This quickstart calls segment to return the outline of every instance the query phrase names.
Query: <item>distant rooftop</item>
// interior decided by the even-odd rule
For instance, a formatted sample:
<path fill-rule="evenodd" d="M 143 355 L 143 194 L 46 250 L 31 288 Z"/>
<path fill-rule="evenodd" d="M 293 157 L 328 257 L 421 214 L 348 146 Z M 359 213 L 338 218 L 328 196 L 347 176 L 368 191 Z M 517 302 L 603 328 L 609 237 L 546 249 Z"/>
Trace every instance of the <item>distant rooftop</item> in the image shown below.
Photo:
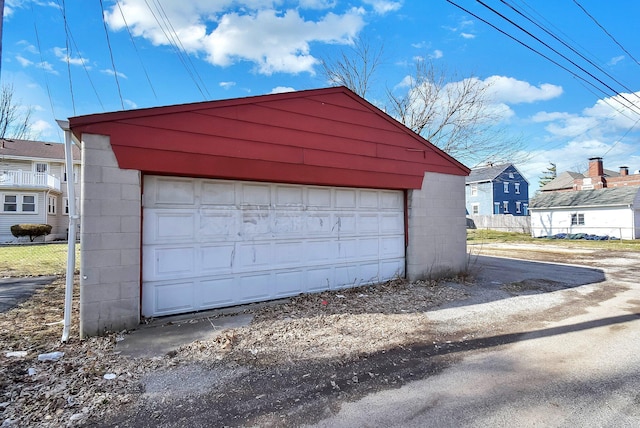
<path fill-rule="evenodd" d="M 629 205 L 633 203 L 640 190 L 640 186 L 625 186 L 623 187 L 617 187 L 567 192 L 542 192 L 530 201 L 530 208 L 534 209 L 547 208 L 576 207 L 603 206 L 612 206 Z"/>
<path fill-rule="evenodd" d="M 27 140 L 0 139 L 0 157 L 14 157 L 60 160 L 64 160 L 65 156 L 64 151 L 64 144 L 60 143 L 47 142 Z M 73 145 L 73 156 L 74 160 L 79 160 L 81 155 L 77 146 Z"/>

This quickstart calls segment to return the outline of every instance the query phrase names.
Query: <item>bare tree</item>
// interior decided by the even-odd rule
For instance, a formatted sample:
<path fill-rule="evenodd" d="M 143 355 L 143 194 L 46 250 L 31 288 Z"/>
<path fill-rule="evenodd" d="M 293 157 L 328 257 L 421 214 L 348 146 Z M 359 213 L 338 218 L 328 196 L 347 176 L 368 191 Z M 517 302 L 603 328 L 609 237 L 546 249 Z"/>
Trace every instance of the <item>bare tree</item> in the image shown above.
<path fill-rule="evenodd" d="M 412 74 L 407 76 L 393 89 L 386 88 L 387 100 L 385 110 L 403 124 L 452 156 L 471 166 L 489 162 L 523 162 L 528 156 L 521 138 L 507 135 L 506 129 L 498 125 L 504 117 L 504 106 L 492 102 L 490 87 L 486 82 L 474 77 L 461 78 L 454 73 L 449 73 L 443 68 L 437 68 L 430 60 L 416 59 Z M 323 75 L 336 85 L 344 85 L 365 99 L 373 87 L 372 79 L 381 61 L 382 49 L 374 49 L 366 42 L 358 41 L 355 45 L 341 52 L 339 57 L 332 61 L 322 60 Z"/>
<path fill-rule="evenodd" d="M 31 120 L 32 108 L 22 106 L 20 102 L 14 99 L 14 87 L 10 84 L 5 84 L 0 90 L 0 139 L 4 139 L 8 138 L 15 139 L 27 139 L 32 138 L 31 127 Z"/>
<path fill-rule="evenodd" d="M 417 58 L 413 74 L 405 78 L 400 86 L 401 94 L 397 94 L 398 90 L 387 89 L 388 107 L 390 114 L 411 129 L 452 156 L 471 165 L 485 163 L 516 162 L 524 160 L 526 156 L 521 139 L 516 137 L 506 138 L 506 130 L 499 125 L 504 115 L 504 106 L 493 102 L 491 98 L 490 85 L 474 76 L 461 78 L 454 73 L 448 73 L 445 69 L 435 67 L 431 61 Z"/>
<path fill-rule="evenodd" d="M 322 59 L 321 62 L 323 75 L 328 81 L 337 86 L 345 86 L 360 96 L 366 99 L 373 83 L 373 77 L 381 62 L 384 47 L 372 48 L 367 40 L 357 39 L 354 44 L 347 49 L 341 51 L 339 57 L 333 60 L 327 59 Z"/>

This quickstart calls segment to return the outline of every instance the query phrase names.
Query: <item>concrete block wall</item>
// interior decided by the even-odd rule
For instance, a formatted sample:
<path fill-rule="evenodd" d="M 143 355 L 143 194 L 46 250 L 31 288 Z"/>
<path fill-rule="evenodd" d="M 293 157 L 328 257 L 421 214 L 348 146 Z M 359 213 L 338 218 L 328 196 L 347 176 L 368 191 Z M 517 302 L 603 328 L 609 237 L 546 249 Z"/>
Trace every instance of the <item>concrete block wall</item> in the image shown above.
<path fill-rule="evenodd" d="M 100 335 L 108 331 L 116 331 L 137 326 L 140 320 L 140 267 L 141 205 L 141 173 L 136 170 L 124 170 L 119 168 L 108 136 L 82 134 L 82 147 L 81 225 L 80 304 L 80 337 Z"/>
<path fill-rule="evenodd" d="M 466 235 L 465 188 L 465 177 L 436 173 L 427 172 L 424 177 L 421 190 L 408 190 L 408 244 L 406 257 L 407 261 L 407 278 L 411 280 L 431 278 L 435 278 L 464 271 L 467 267 Z"/>

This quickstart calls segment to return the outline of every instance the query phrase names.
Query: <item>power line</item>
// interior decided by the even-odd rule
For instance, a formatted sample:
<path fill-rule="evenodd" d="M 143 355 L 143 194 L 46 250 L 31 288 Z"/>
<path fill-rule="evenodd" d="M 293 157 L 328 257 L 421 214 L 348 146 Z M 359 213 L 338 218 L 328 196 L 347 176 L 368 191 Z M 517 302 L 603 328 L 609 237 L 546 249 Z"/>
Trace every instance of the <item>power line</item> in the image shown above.
<path fill-rule="evenodd" d="M 61 8 L 64 23 L 65 35 L 65 42 L 67 57 L 67 68 L 69 84 L 70 92 L 71 99 L 74 116 L 76 115 L 75 98 L 74 99 L 73 85 L 71 75 L 70 59 L 69 54 L 70 54 L 69 47 L 69 29 L 67 24 L 67 20 L 65 0 L 61 0 L 62 3 Z"/>
<path fill-rule="evenodd" d="M 126 19 L 120 4 L 120 0 L 116 0 L 116 3 L 130 38 L 132 44 L 136 52 L 136 54 L 139 60 L 145 75 L 148 83 L 153 93 L 156 100 L 158 99 L 155 89 L 152 83 L 146 68 L 139 52 L 132 33 Z"/>
<path fill-rule="evenodd" d="M 111 46 L 110 39 L 105 19 L 104 18 L 104 9 L 103 0 L 99 0 L 100 5 L 102 13 L 101 15 L 107 43 L 111 61 L 119 97 L 121 102 L 122 109 L 125 110 L 125 108 L 118 76 L 118 72 L 116 68 L 114 59 L 113 55 L 113 51 Z"/>
<path fill-rule="evenodd" d="M 534 39 L 571 64 L 590 77 L 595 80 L 613 93 L 618 95 L 630 104 L 630 105 L 635 106 L 635 104 L 622 95 L 618 93 L 620 92 L 613 88 L 602 80 L 563 54 L 521 26 L 488 5 L 481 0 L 475 0 L 493 13 L 494 13 Z M 602 89 L 598 88 L 603 94 L 607 94 Z M 577 74 L 572 72 L 573 76 Z M 563 69 L 568 70 L 565 66 Z M 553 63 L 557 64 L 559 63 L 555 62 Z M 621 103 L 619 100 L 615 100 Z"/>
<path fill-rule="evenodd" d="M 521 16 L 539 28 L 576 54 L 581 58 L 586 61 L 608 77 L 628 91 L 629 93 L 633 94 L 634 91 L 619 81 L 613 76 L 603 69 L 598 65 L 560 38 L 542 26 L 535 22 L 525 15 L 515 7 L 504 0 L 499 0 L 506 5 L 519 15 Z"/>
<path fill-rule="evenodd" d="M 634 60 L 640 66 L 640 62 L 618 42 L 616 38 L 607 31 L 604 26 L 603 26 L 576 0 L 572 0 L 591 20 L 608 36 L 626 53 L 628 54 L 630 58 Z"/>
<path fill-rule="evenodd" d="M 170 35 L 168 34 L 159 18 L 150 5 L 148 0 L 144 0 L 149 10 L 156 21 L 161 31 L 162 31 L 170 45 L 173 49 L 175 54 L 176 54 L 196 86 L 196 87 L 201 94 L 204 100 L 208 100 L 203 90 L 197 80 L 194 74 L 194 71 L 190 69 L 184 57 L 184 55 Z M 156 9 L 159 13 L 158 7 L 156 5 Z"/>

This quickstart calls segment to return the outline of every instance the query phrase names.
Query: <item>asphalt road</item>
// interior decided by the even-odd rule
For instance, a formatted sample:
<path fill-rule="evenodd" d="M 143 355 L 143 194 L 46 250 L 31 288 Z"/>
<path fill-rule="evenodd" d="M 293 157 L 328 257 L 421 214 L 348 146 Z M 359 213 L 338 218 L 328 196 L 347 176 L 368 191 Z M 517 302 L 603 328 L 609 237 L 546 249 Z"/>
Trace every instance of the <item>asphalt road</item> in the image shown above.
<path fill-rule="evenodd" d="M 467 324 L 487 322 L 488 318 L 497 318 L 495 322 L 511 322 L 517 333 L 486 338 L 486 347 L 479 346 L 460 361 L 436 375 L 403 386 L 369 395 L 357 401 L 342 403 L 338 411 L 312 426 L 317 427 L 456 427 L 574 427 L 640 427 L 640 285 L 637 280 L 640 269 L 638 254 L 634 259 L 607 260 L 602 265 L 607 276 L 595 283 L 556 292 L 480 304 L 466 308 Z M 519 274 L 529 275 L 532 267 L 541 267 L 553 278 L 584 278 L 583 274 L 598 276 L 598 270 L 582 271 L 577 268 L 552 264 L 528 265 L 504 259 L 489 258 L 485 267 L 486 281 L 514 280 Z M 453 307 L 434 312 L 434 318 L 442 322 L 456 321 L 459 329 L 461 320 Z M 545 301 L 564 298 L 565 304 L 551 311 L 544 311 Z"/>
<path fill-rule="evenodd" d="M 0 278 L 0 313 L 4 312 L 26 300 L 39 288 L 52 282 L 57 277 L 53 276 L 44 276 L 40 277 L 10 278 Z"/>

